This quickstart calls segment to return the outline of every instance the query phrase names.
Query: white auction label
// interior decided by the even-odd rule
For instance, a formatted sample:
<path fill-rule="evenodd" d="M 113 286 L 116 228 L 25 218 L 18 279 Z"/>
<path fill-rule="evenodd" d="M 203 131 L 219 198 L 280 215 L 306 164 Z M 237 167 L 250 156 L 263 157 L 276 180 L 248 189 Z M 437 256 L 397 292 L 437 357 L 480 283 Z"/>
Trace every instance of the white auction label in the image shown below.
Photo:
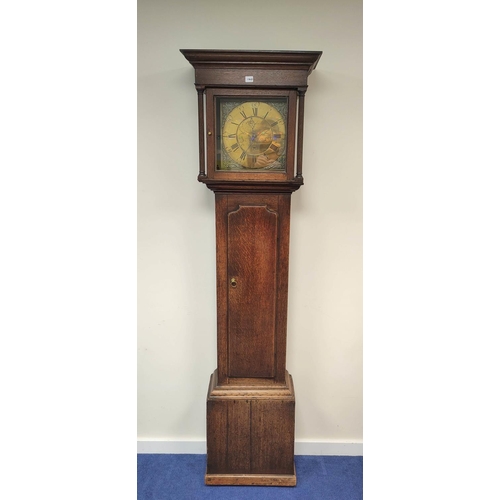
<path fill-rule="evenodd" d="M 246 83 L 250 83 L 253 82 L 253 76 L 245 76 L 245 81 Z"/>

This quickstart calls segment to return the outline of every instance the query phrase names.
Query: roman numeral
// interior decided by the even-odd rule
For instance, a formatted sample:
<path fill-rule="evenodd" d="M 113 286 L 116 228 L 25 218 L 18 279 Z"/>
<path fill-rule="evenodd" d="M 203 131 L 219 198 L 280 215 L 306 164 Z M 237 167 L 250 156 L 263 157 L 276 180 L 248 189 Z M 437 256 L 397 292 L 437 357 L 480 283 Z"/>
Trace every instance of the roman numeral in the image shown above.
<path fill-rule="evenodd" d="M 240 159 L 243 160 L 246 158 L 246 153 L 247 152 L 243 151 L 240 156 Z"/>
<path fill-rule="evenodd" d="M 270 149 L 271 149 L 275 152 L 277 152 L 279 149 L 279 147 L 274 144 L 272 144 L 270 145 Z"/>
<path fill-rule="evenodd" d="M 227 138 L 236 138 L 236 134 L 231 134 L 227 136 L 229 137 Z"/>
<path fill-rule="evenodd" d="M 257 106 L 256 108 L 255 106 L 253 109 L 253 115 L 256 116 L 257 116 L 258 110 Z"/>
<path fill-rule="evenodd" d="M 240 146 L 236 143 L 232 144 L 231 147 L 232 151 L 234 151 L 238 149 L 239 147 Z"/>
<path fill-rule="evenodd" d="M 247 117 L 244 111 L 240 111 L 240 113 L 243 117 L 245 120 Z"/>
<path fill-rule="evenodd" d="M 271 122 L 270 126 L 273 127 L 277 125 L 278 123 L 278 121 L 276 121 L 272 123 Z"/>

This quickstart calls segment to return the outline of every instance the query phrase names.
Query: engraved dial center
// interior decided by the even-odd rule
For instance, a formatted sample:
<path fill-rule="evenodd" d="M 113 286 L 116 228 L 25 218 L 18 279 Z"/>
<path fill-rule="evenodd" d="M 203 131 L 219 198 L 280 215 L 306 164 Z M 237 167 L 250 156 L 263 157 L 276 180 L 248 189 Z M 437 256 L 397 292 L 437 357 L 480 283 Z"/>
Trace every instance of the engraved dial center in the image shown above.
<path fill-rule="evenodd" d="M 248 155 L 257 155 L 261 154 L 269 148 L 273 139 L 273 132 L 270 123 L 266 120 L 260 117 L 251 117 L 242 121 L 239 126 L 236 133 L 238 143 L 242 150 L 246 151 Z"/>

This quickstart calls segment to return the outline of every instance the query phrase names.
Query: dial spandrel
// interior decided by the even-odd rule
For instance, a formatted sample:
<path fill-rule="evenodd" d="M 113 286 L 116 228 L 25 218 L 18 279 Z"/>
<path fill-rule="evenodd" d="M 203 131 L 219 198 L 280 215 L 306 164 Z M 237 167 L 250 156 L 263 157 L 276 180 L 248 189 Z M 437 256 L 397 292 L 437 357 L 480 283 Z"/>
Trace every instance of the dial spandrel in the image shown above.
<path fill-rule="evenodd" d="M 217 103 L 218 115 L 217 162 L 217 170 L 241 171 L 251 169 L 255 171 L 286 171 L 286 126 L 288 107 L 287 98 L 274 98 L 270 99 L 258 98 L 254 100 L 227 98 L 219 98 Z"/>

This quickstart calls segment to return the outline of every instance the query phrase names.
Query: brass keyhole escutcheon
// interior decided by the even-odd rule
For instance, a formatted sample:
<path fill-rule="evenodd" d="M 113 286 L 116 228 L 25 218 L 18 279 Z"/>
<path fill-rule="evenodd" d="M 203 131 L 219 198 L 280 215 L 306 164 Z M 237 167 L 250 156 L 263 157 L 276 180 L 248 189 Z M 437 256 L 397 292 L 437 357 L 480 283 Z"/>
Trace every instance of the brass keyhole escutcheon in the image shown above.
<path fill-rule="evenodd" d="M 237 282 L 235 278 L 231 278 L 230 283 L 232 288 L 236 288 L 237 284 Z"/>

